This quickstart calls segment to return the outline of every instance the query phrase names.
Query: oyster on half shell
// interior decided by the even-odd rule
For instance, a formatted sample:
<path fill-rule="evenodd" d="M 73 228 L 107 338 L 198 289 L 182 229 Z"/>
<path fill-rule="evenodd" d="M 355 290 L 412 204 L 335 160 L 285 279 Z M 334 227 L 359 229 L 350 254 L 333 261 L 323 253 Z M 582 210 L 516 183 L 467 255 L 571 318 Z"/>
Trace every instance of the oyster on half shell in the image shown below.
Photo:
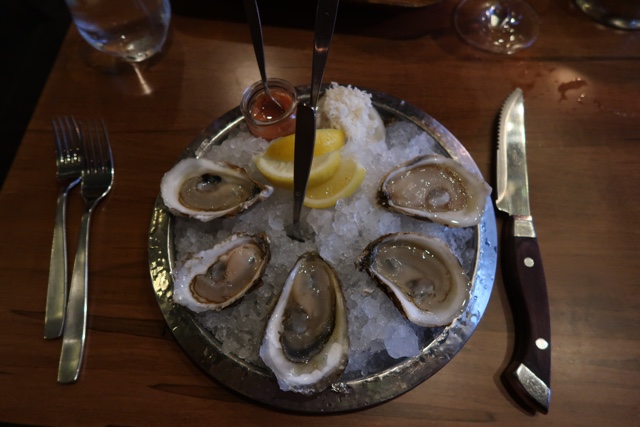
<path fill-rule="evenodd" d="M 384 208 L 423 220 L 428 220 L 452 227 L 465 227 L 479 224 L 482 217 L 491 189 L 485 181 L 469 171 L 459 163 L 452 159 L 437 155 L 424 155 L 413 159 L 394 168 L 383 178 L 377 194 L 377 202 Z"/>
<path fill-rule="evenodd" d="M 421 234 L 408 232 L 384 235 L 368 245 L 356 261 L 356 267 L 360 270 L 365 270 L 390 296 L 410 321 L 420 326 L 431 327 L 448 325 L 466 309 L 470 296 L 471 281 L 456 257 L 442 240 Z"/>
<path fill-rule="evenodd" d="M 202 221 L 209 221 L 216 218 L 233 216 L 247 209 L 256 203 L 270 196 L 273 192 L 273 188 L 253 180 L 242 167 L 223 162 L 217 162 L 203 158 L 188 158 L 180 161 L 169 171 L 165 174 L 161 182 L 161 194 L 164 202 L 173 214 L 192 217 Z"/>
<path fill-rule="evenodd" d="M 287 277 L 281 293 L 268 322 L 260 351 L 260 356 L 268 367 L 274 372 L 281 390 L 309 394 L 321 391 L 339 378 L 348 363 L 349 344 L 347 315 L 340 281 L 335 270 L 317 252 L 307 252 L 298 259 Z"/>
<path fill-rule="evenodd" d="M 195 312 L 200 312 L 208 310 L 219 310 L 230 305 L 242 297 L 255 285 L 259 283 L 271 256 L 268 237 L 264 234 L 251 235 L 244 233 L 236 233 L 217 244 L 212 248 L 192 254 L 188 257 L 184 264 L 174 271 L 174 287 L 173 298 L 174 302 L 185 306 Z"/>

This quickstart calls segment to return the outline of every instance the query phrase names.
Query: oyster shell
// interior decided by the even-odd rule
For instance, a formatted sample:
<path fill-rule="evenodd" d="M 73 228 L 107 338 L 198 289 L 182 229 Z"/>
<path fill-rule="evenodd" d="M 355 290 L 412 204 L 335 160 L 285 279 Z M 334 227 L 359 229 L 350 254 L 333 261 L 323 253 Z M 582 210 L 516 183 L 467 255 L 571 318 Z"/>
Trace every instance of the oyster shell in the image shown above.
<path fill-rule="evenodd" d="M 459 163 L 452 159 L 437 155 L 423 155 L 415 158 L 394 168 L 383 178 L 377 194 L 377 203 L 387 209 L 420 219 L 427 220 L 452 227 L 465 227 L 478 224 L 482 217 L 491 188 L 484 180 L 467 170 Z"/>
<path fill-rule="evenodd" d="M 180 161 L 169 171 L 165 174 L 161 182 L 161 194 L 165 204 L 173 214 L 192 217 L 202 221 L 209 221 L 215 218 L 232 216 L 247 209 L 254 204 L 270 196 L 274 188 L 253 180 L 243 168 L 224 162 L 216 162 L 203 158 L 188 158 Z"/>
<path fill-rule="evenodd" d="M 386 234 L 368 245 L 356 261 L 356 266 L 360 271 L 365 270 L 392 298 L 410 321 L 418 325 L 428 327 L 443 326 L 449 324 L 466 309 L 470 295 L 471 281 L 464 271 L 459 261 L 444 242 L 437 238 L 415 233 L 406 233 Z"/>
<path fill-rule="evenodd" d="M 317 252 L 307 252 L 298 259 L 287 277 L 280 296 L 268 322 L 260 352 L 260 356 L 268 367 L 273 371 L 282 390 L 310 394 L 323 390 L 340 377 L 348 362 L 349 344 L 347 315 L 340 281 L 334 269 Z"/>
<path fill-rule="evenodd" d="M 244 233 L 236 233 L 217 244 L 212 248 L 190 255 L 181 267 L 177 268 L 174 272 L 174 285 L 173 300 L 195 312 L 200 312 L 208 310 L 219 310 L 228 306 L 242 297 L 255 285 L 259 282 L 270 259 L 270 250 L 268 237 L 264 234 L 251 235 Z"/>

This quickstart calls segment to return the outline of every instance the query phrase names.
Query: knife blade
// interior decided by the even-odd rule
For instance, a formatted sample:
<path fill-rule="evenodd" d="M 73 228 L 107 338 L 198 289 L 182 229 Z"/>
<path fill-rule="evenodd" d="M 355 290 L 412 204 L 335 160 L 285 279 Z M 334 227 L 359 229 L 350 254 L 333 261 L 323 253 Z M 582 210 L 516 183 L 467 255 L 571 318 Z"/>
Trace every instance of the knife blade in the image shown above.
<path fill-rule="evenodd" d="M 310 99 L 308 105 L 299 104 L 297 108 L 294 150 L 294 186 L 293 221 L 292 228 L 287 234 L 292 238 L 303 242 L 305 238 L 300 228 L 300 215 L 305 196 L 312 163 L 315 143 L 316 121 L 315 112 L 328 55 L 334 31 L 338 8 L 339 0 L 319 0 L 317 5 L 314 40 L 314 48 L 312 60 L 312 73 Z"/>
<path fill-rule="evenodd" d="M 524 102 L 522 90 L 518 88 L 505 101 L 500 117 L 497 153 L 497 192 L 496 207 L 509 215 L 504 234 L 503 264 L 505 288 L 513 312 L 516 338 L 512 358 L 502 375 L 504 385 L 514 398 L 530 413 L 540 412 L 546 414 L 549 408 L 551 392 L 550 385 L 551 352 L 550 319 L 546 281 L 536 233 L 530 210 L 526 152 L 526 143 L 524 113 Z"/>
<path fill-rule="evenodd" d="M 297 109 L 294 150 L 294 185 L 293 224 L 299 224 L 301 211 L 304 200 L 312 163 L 315 143 L 316 123 L 315 111 L 307 105 L 299 104 Z M 303 241 L 304 239 L 299 228 L 293 229 L 290 237 Z"/>

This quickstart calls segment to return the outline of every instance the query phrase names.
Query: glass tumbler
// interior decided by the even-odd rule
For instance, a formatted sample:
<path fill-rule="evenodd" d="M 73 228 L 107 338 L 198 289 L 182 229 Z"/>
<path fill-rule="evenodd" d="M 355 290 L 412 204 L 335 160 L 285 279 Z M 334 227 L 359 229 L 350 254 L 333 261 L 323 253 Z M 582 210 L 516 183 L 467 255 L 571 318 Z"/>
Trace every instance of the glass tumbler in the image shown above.
<path fill-rule="evenodd" d="M 171 14 L 170 0 L 65 0 L 75 24 L 83 38 L 92 46 L 98 50 L 129 62 L 140 62 L 150 58 L 161 50 L 167 37 Z"/>

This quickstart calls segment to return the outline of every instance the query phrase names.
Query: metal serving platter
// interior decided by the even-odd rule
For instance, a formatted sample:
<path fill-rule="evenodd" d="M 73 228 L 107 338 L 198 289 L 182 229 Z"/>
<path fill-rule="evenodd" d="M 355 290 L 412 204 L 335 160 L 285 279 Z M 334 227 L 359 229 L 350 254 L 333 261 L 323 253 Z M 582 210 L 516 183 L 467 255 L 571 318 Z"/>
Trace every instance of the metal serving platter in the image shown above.
<path fill-rule="evenodd" d="M 173 281 L 171 276 L 173 265 L 172 216 L 158 195 L 150 224 L 148 249 L 150 274 L 158 303 L 168 325 L 176 339 L 195 364 L 220 383 L 252 400 L 279 409 L 310 413 L 327 413 L 357 410 L 381 403 L 403 394 L 425 381 L 448 363 L 460 350 L 472 334 L 486 309 L 494 282 L 497 260 L 497 237 L 495 216 L 490 197 L 481 222 L 476 228 L 473 241 L 476 256 L 468 276 L 472 279 L 471 297 L 467 310 L 448 327 L 433 329 L 433 338 L 417 357 L 400 359 L 385 369 L 363 377 L 340 380 L 327 390 L 310 396 L 280 390 L 273 374 L 266 368 L 248 363 L 234 355 L 225 353 L 220 342 L 196 321 L 195 315 L 186 308 L 172 302 Z M 372 97 L 372 102 L 385 122 L 397 120 L 411 122 L 432 136 L 439 144 L 443 155 L 453 158 L 471 170 L 480 172 L 469 153 L 451 133 L 429 115 L 404 101 L 383 93 L 365 89 Z M 239 106 L 216 120 L 195 138 L 181 157 L 200 157 L 213 144 L 221 144 L 243 121 Z M 308 99 L 309 87 L 297 87 L 302 102 Z"/>

